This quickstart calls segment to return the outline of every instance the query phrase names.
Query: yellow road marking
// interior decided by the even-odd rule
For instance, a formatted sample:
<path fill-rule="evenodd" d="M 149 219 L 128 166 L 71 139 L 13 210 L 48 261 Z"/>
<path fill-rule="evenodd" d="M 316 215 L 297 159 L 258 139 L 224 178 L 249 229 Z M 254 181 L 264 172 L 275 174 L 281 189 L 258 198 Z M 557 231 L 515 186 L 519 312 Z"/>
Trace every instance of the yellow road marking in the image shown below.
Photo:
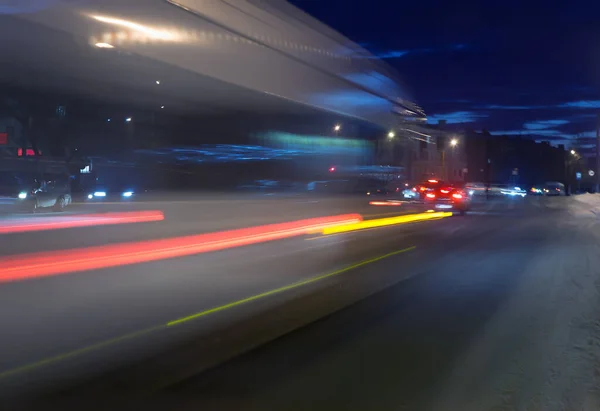
<path fill-rule="evenodd" d="M 35 362 L 0 372 L 0 379 L 23 373 L 45 366 L 53 364 L 81 355 L 98 350 L 117 343 L 143 336 L 144 335 L 184 323 L 261 299 L 267 297 L 323 280 L 327 278 L 342 274 L 351 270 L 403 253 L 414 250 L 416 246 L 412 246 L 407 248 L 399 250 L 377 257 L 359 262 L 341 269 L 322 275 L 314 277 L 268 291 L 252 296 L 206 310 L 162 324 L 142 330 L 117 337 L 107 340 L 85 347 L 51 357 Z"/>
<path fill-rule="evenodd" d="M 269 296 L 281 293 L 285 291 L 320 281 L 324 279 L 338 275 L 357 268 L 386 258 L 415 249 L 417 247 L 413 246 L 408 248 L 396 251 L 371 259 L 363 261 L 327 274 L 311 278 L 259 294 L 243 299 L 224 305 L 203 311 L 192 315 L 168 322 L 166 326 L 171 326 L 183 323 L 189 321 L 211 314 L 244 304 Z"/>
<path fill-rule="evenodd" d="M 451 212 L 436 212 L 432 213 L 424 213 L 404 215 L 395 217 L 367 220 L 361 221 L 361 222 L 331 227 L 327 227 L 322 230 L 322 234 L 326 235 L 342 233 L 351 231 L 362 230 L 370 228 L 376 228 L 393 225 L 443 218 L 449 217 L 453 215 Z"/>

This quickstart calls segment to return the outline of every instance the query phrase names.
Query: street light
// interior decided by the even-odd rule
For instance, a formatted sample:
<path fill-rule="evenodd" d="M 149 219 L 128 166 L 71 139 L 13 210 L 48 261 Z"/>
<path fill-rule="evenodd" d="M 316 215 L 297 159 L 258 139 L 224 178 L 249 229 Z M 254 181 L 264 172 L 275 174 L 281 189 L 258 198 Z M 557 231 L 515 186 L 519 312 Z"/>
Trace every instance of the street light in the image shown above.
<path fill-rule="evenodd" d="M 458 144 L 458 140 L 457 139 L 453 139 L 450 141 L 450 145 L 453 147 L 454 147 Z"/>
<path fill-rule="evenodd" d="M 395 137 L 395 133 L 392 131 L 390 131 L 387 136 L 389 137 L 387 138 L 393 139 Z"/>
<path fill-rule="evenodd" d="M 334 126 L 334 131 L 338 132 L 339 130 L 340 132 L 341 126 L 342 125 L 337 124 Z"/>
<path fill-rule="evenodd" d="M 571 151 L 570 149 L 570 153 L 573 155 L 576 155 L 576 151 L 572 149 Z"/>

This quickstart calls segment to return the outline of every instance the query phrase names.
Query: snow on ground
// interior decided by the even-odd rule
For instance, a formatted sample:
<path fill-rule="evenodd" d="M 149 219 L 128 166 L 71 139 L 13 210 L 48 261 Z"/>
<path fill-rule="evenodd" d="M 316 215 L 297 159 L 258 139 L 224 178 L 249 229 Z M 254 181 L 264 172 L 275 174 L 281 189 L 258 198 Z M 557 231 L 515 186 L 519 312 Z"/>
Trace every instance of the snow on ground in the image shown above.
<path fill-rule="evenodd" d="M 566 410 L 600 410 L 600 222 L 591 215 L 588 219 L 566 218 L 549 219 L 548 240 L 523 269 L 521 280 L 506 302 L 458 360 L 434 406 L 433 410 Z M 600 207 L 600 196 L 582 196 L 582 202 Z M 581 207 L 573 202 L 568 207 Z"/>
<path fill-rule="evenodd" d="M 593 194 L 587 193 L 583 194 L 577 195 L 571 197 L 578 201 L 589 205 L 596 206 L 600 207 L 600 194 Z"/>

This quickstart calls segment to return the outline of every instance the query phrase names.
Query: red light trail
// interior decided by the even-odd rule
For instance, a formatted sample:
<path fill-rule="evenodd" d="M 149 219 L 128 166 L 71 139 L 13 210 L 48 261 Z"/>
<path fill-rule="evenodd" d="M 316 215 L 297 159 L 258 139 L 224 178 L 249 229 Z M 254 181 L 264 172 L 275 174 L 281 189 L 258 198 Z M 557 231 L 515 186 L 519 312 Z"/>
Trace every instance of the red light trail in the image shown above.
<path fill-rule="evenodd" d="M 283 223 L 181 237 L 99 246 L 77 249 L 19 255 L 0 259 L 0 282 L 6 282 L 98 269 L 141 263 L 198 254 L 312 233 L 326 228 L 363 221 L 359 214 L 347 214 L 342 215 L 314 218 Z"/>

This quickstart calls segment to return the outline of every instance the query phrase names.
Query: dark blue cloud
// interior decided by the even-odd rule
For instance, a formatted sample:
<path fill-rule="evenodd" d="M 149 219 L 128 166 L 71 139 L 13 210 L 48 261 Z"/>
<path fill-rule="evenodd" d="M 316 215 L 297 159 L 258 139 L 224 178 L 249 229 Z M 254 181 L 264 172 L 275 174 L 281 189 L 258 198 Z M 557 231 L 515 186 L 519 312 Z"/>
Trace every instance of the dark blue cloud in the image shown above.
<path fill-rule="evenodd" d="M 572 139 L 581 134 L 592 137 L 596 123 L 595 115 L 600 109 L 600 26 L 596 19 L 600 12 L 600 2 L 573 0 L 567 3 L 512 0 L 497 2 L 432 0 L 425 8 L 420 2 L 395 2 L 371 0 L 367 3 L 332 0 L 325 2 L 310 0 L 290 0 L 295 4 L 365 47 L 375 55 L 382 57 L 399 72 L 415 101 L 426 110 L 431 122 L 445 118 L 458 127 L 461 123 L 470 128 L 512 132 L 538 139 L 557 141 Z"/>
<path fill-rule="evenodd" d="M 523 127 L 528 130 L 543 130 L 563 125 L 570 123 L 568 120 L 560 119 L 553 120 L 541 120 L 524 123 Z M 550 130 L 553 131 L 555 130 Z"/>

